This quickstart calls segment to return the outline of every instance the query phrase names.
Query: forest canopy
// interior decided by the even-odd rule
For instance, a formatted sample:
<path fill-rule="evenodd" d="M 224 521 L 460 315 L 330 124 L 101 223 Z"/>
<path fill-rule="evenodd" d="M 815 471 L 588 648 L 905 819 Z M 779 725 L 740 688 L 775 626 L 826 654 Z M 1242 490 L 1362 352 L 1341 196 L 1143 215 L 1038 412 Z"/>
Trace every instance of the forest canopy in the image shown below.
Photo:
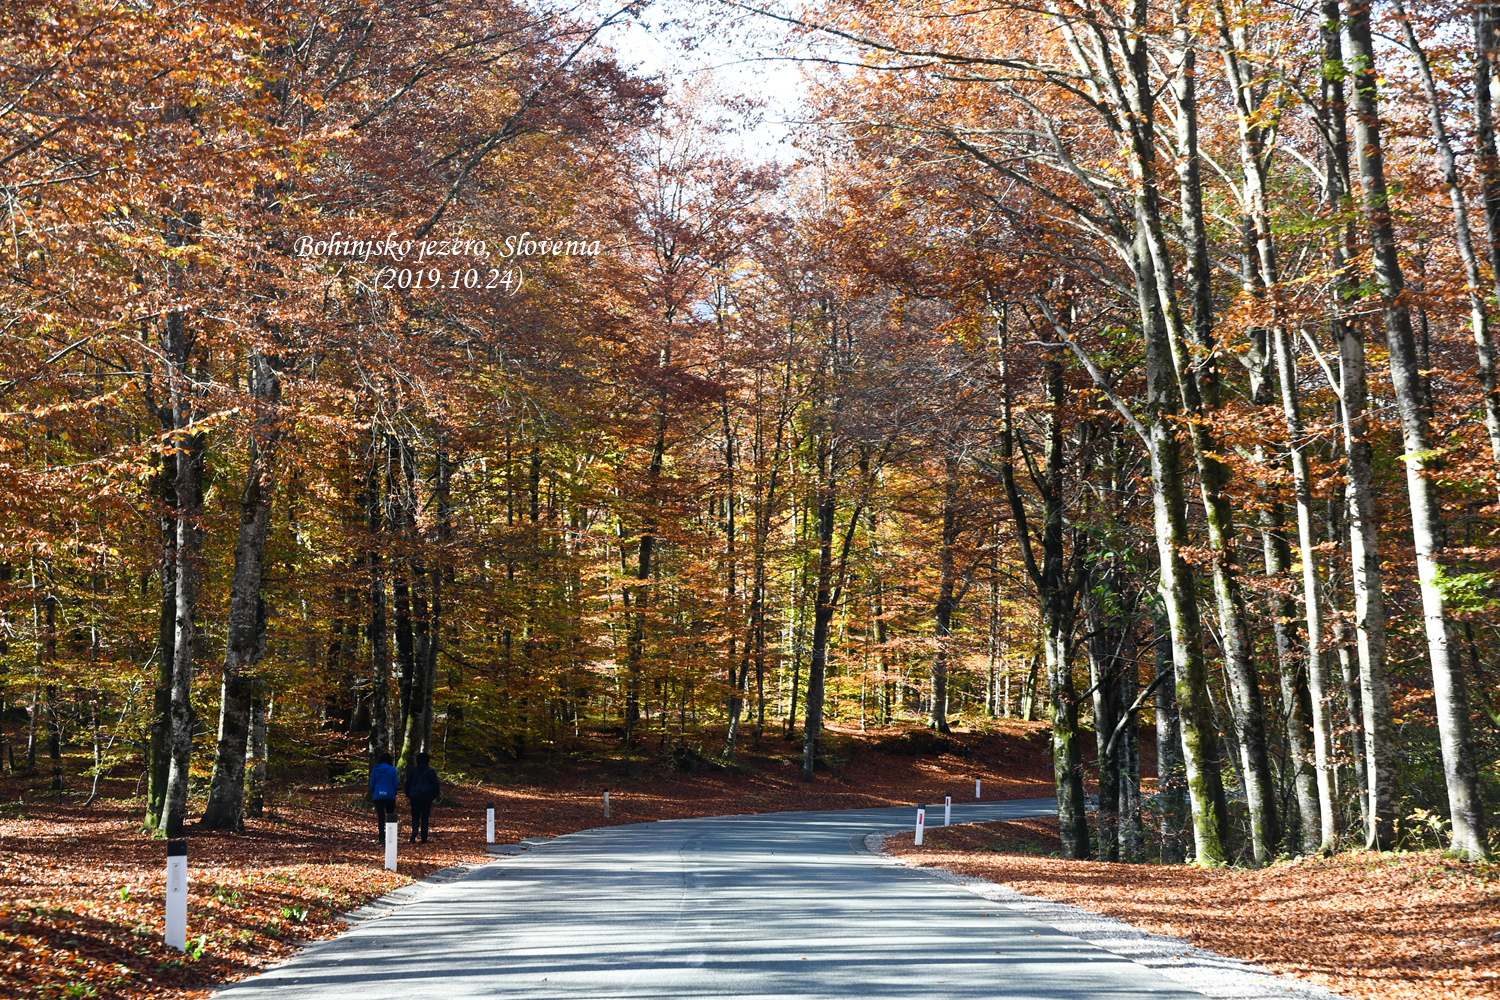
<path fill-rule="evenodd" d="M 8 762 L 62 791 L 62 748 L 90 745 L 95 773 L 143 773 L 145 827 L 242 829 L 286 767 L 341 753 L 491 764 L 575 752 L 586 730 L 626 773 L 655 746 L 731 764 L 744 740 L 799 739 L 803 780 L 821 780 L 824 723 L 920 722 L 939 733 L 1002 715 L 1050 721 L 1063 849 L 1075 857 L 1144 860 L 1145 828 L 1159 831 L 1161 861 L 1256 862 L 1356 844 L 1386 850 L 1433 823 L 1460 857 L 1491 858 L 1500 824 L 1499 384 L 1494 333 L 1500 296 L 1500 6 L 1469 1 L 1000 3 L 629 4 L 593 15 L 514 0 L 185 0 L 129 4 L 19 1 L 0 6 L 0 188 L 6 209 L 0 313 L 0 706 L 25 729 Z M 743 139 L 757 103 L 702 76 L 676 81 L 634 69 L 612 40 L 646 18 L 756 31 L 808 93 L 794 158 L 763 156 Z M 1154 747 L 1158 781 L 1142 786 L 1142 741 Z"/>

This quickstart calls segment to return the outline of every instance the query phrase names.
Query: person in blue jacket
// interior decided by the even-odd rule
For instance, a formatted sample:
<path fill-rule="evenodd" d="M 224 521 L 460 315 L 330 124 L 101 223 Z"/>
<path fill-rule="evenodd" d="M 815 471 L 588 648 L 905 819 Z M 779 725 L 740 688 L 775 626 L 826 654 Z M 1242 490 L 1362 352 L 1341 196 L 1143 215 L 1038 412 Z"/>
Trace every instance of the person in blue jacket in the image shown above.
<path fill-rule="evenodd" d="M 396 798 L 399 781 L 398 771 L 392 764 L 392 759 L 390 753 L 381 753 L 377 764 L 371 770 L 369 780 L 369 789 L 375 808 L 377 824 L 377 842 L 384 843 L 386 824 L 396 820 Z"/>

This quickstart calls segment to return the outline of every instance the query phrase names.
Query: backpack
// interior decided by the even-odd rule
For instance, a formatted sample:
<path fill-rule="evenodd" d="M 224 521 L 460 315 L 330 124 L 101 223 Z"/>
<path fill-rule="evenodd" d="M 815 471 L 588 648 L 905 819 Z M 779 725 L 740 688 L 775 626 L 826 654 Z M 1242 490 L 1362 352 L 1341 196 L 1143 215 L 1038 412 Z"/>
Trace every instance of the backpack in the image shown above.
<path fill-rule="evenodd" d="M 440 785 L 436 772 L 429 766 L 415 775 L 408 793 L 410 799 L 416 801 L 433 801 L 439 797 Z"/>

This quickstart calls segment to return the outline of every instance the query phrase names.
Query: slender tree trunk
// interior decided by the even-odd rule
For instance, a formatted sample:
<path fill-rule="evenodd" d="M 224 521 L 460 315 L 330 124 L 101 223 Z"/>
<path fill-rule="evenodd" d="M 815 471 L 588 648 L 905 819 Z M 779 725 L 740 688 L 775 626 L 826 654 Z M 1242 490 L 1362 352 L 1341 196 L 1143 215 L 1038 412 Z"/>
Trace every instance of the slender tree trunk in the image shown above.
<path fill-rule="evenodd" d="M 1311 748 L 1309 700 L 1304 680 L 1304 659 L 1295 642 L 1292 627 L 1298 617 L 1295 603 L 1290 596 L 1273 592 L 1270 597 L 1273 634 L 1278 656 L 1280 693 L 1287 735 L 1288 762 L 1300 820 L 1298 843 L 1301 851 L 1311 851 L 1320 840 L 1322 827 Z M 1266 572 L 1269 579 L 1282 579 L 1291 567 L 1290 547 L 1284 535 L 1284 509 L 1279 501 L 1270 504 L 1262 513 L 1262 534 Z"/>
<path fill-rule="evenodd" d="M 1017 485 L 1013 467 L 1015 430 L 1010 385 L 1002 389 L 1001 410 L 1000 471 L 1025 569 L 1035 589 L 1040 610 L 1052 717 L 1052 743 L 1057 805 L 1064 855 L 1080 859 L 1090 856 L 1078 718 L 1079 706 L 1072 679 L 1071 638 L 1077 611 L 1077 596 L 1082 586 L 1083 544 L 1081 533 L 1074 532 L 1071 568 L 1065 549 L 1067 500 L 1063 495 L 1063 466 L 1062 407 L 1065 401 L 1062 364 L 1055 356 L 1046 358 L 1043 369 L 1048 401 L 1043 422 L 1043 465 L 1035 486 L 1041 503 L 1040 561 L 1036 554 L 1026 505 Z"/>
<path fill-rule="evenodd" d="M 1120 741 L 1110 739 L 1120 721 L 1116 713 L 1118 708 L 1119 664 L 1115 659 L 1111 641 L 1118 637 L 1105 619 L 1106 613 L 1097 594 L 1092 593 L 1085 596 L 1085 617 L 1090 636 L 1088 645 L 1096 743 L 1098 752 L 1098 801 L 1097 822 L 1098 860 L 1112 862 L 1120 860 L 1119 812 L 1120 792 Z M 1105 585 L 1103 580 L 1095 580 L 1095 586 Z"/>
<path fill-rule="evenodd" d="M 248 747 L 251 706 L 256 683 L 249 672 L 265 653 L 265 604 L 261 596 L 265 550 L 270 524 L 270 512 L 275 486 L 272 470 L 278 433 L 274 409 L 280 398 L 280 380 L 272 361 L 257 350 L 250 355 L 251 394 L 257 411 L 250 466 L 242 493 L 221 692 L 219 731 L 208 801 L 201 822 L 207 828 L 243 831 L 246 751 Z"/>
<path fill-rule="evenodd" d="M 1280 835 L 1270 763 L 1264 704 L 1253 659 L 1236 547 L 1237 534 L 1229 492 L 1230 469 L 1218 456 L 1224 448 L 1214 435 L 1210 415 L 1223 407 L 1224 395 L 1216 365 L 1211 269 L 1203 213 L 1197 125 L 1196 54 L 1190 40 L 1187 11 L 1183 8 L 1176 12 L 1173 88 L 1176 106 L 1179 190 L 1192 308 L 1191 326 L 1175 318 L 1179 306 L 1169 281 L 1160 278 L 1173 272 L 1158 234 L 1159 224 L 1151 219 L 1153 198 L 1146 198 L 1148 243 L 1158 279 L 1156 283 L 1184 408 L 1192 417 L 1189 434 L 1200 483 L 1213 562 L 1214 589 L 1236 726 L 1235 737 L 1249 812 L 1253 855 L 1259 864 L 1268 864 Z M 1231 47 L 1225 47 L 1232 87 L 1237 65 Z M 1259 138 L 1253 134 L 1242 137 L 1242 156 Z M 1185 333 L 1192 351 L 1181 342 Z"/>
<path fill-rule="evenodd" d="M 1345 317 L 1346 305 L 1357 295 L 1357 283 L 1349 268 L 1356 253 L 1353 221 L 1344 225 L 1335 245 L 1335 302 L 1331 323 L 1339 354 L 1340 399 L 1347 471 L 1345 497 L 1349 520 L 1350 557 L 1368 798 L 1366 846 L 1373 851 L 1393 848 L 1398 799 L 1395 783 L 1396 763 L 1393 722 L 1386 663 L 1386 614 L 1374 490 L 1374 472 L 1364 331 L 1358 320 Z M 1339 0 L 1324 0 L 1322 26 L 1325 69 L 1323 78 L 1326 132 L 1329 137 L 1328 201 L 1338 211 L 1351 194 L 1340 11 Z"/>
<path fill-rule="evenodd" d="M 168 749 L 170 760 L 161 828 L 175 833 L 186 815 L 193 721 L 191 688 L 196 646 L 197 587 L 201 570 L 202 533 L 203 473 L 206 442 L 203 434 L 190 431 L 195 416 L 192 390 L 189 385 L 188 366 L 193 344 L 181 313 L 172 312 L 163 320 L 163 352 L 167 366 L 175 449 L 175 473 L 174 482 L 176 525 L 174 577 L 176 585 L 174 608 L 173 665 Z"/>
<path fill-rule="evenodd" d="M 813 627 L 806 699 L 801 779 L 805 782 L 812 782 L 818 756 L 822 722 L 829 628 L 834 611 L 833 592 L 833 545 L 837 500 L 835 491 L 836 471 L 831 445 L 826 441 L 818 441 L 819 494 L 816 504 L 816 524 L 818 547 L 815 596 L 813 603 Z"/>
<path fill-rule="evenodd" d="M 954 549 L 958 533 L 958 503 L 959 471 L 957 458 L 950 454 L 944 457 L 944 500 L 940 554 L 940 587 L 934 613 L 934 634 L 937 645 L 932 668 L 933 701 L 929 726 L 944 734 L 950 732 L 948 717 L 948 687 L 949 647 L 956 581 Z"/>
<path fill-rule="evenodd" d="M 161 510 L 159 520 L 162 548 L 159 572 L 159 603 L 156 674 L 148 749 L 147 805 L 144 827 L 152 830 L 164 828 L 168 776 L 170 765 L 171 696 L 175 654 L 176 567 L 175 462 L 162 453 L 153 479 Z M 171 427 L 170 409 L 163 408 L 161 415 L 164 429 Z"/>
<path fill-rule="evenodd" d="M 177 458 L 178 525 L 175 552 L 174 659 L 170 711 L 169 765 L 166 797 L 162 820 L 162 829 L 175 830 L 186 816 L 193 719 L 191 693 L 196 637 L 195 620 L 198 576 L 201 559 L 202 462 L 205 443 L 201 435 L 192 435 L 181 445 Z"/>
<path fill-rule="evenodd" d="M 1043 649 L 1039 647 L 1033 654 L 1030 662 L 1021 696 L 1021 719 L 1028 722 L 1035 721 L 1036 701 L 1036 693 L 1038 685 L 1040 665 L 1043 659 Z"/>
<path fill-rule="evenodd" d="M 1453 647 L 1443 591 L 1445 532 L 1434 474 L 1441 467 L 1441 450 L 1435 447 L 1425 375 L 1420 364 L 1397 251 L 1384 172 L 1375 64 L 1368 0 L 1351 0 L 1346 23 L 1353 66 L 1351 106 L 1361 187 L 1361 202 L 1372 246 L 1375 282 L 1380 293 L 1397 412 L 1401 422 L 1418 575 L 1452 826 L 1452 850 L 1465 857 L 1481 861 L 1489 856 L 1485 811 L 1479 789 L 1475 750 L 1472 738 L 1465 667 Z"/>
<path fill-rule="evenodd" d="M 251 701 L 248 755 L 249 759 L 249 785 L 245 807 L 245 816 L 258 818 L 263 816 L 268 765 L 267 704 L 266 681 L 262 678 L 255 678 Z"/>
<path fill-rule="evenodd" d="M 1117 752 L 1120 756 L 1119 829 L 1121 860 L 1127 862 L 1140 861 L 1142 818 L 1139 717 L 1130 711 L 1140 693 L 1137 661 L 1138 649 L 1134 622 L 1127 622 L 1126 626 L 1130 631 L 1129 655 L 1118 688 L 1117 717 L 1126 728 L 1118 742 Z"/>
<path fill-rule="evenodd" d="M 1157 677 L 1162 679 L 1155 689 L 1155 704 L 1158 799 L 1160 809 L 1161 863 L 1178 864 L 1185 862 L 1189 815 L 1188 789 L 1182 751 L 1179 713 L 1177 709 L 1173 642 L 1164 608 L 1158 607 L 1156 617 L 1155 664 Z"/>
<path fill-rule="evenodd" d="M 413 568 L 407 558 L 392 559 L 392 601 L 394 613 L 394 631 L 397 668 L 397 706 L 393 755 L 398 768 L 404 774 L 413 752 L 406 739 L 412 721 L 414 688 L 419 670 L 415 645 L 412 603 Z"/>
<path fill-rule="evenodd" d="M 635 572 L 637 583 L 626 591 L 624 602 L 627 609 L 632 609 L 628 617 L 625 735 L 625 774 L 629 773 L 632 740 L 635 725 L 640 719 L 640 693 L 643 672 L 648 594 L 647 582 L 650 577 L 657 525 L 654 514 L 648 518 L 638 544 Z M 648 489 L 653 491 L 660 477 L 665 458 L 667 417 L 663 402 L 658 410 L 652 455 L 648 469 Z"/>
<path fill-rule="evenodd" d="M 1198 863 L 1216 865 L 1226 862 L 1227 807 L 1222 784 L 1218 746 L 1207 690 L 1208 681 L 1193 574 L 1182 553 L 1190 547 L 1179 444 L 1171 421 L 1177 412 L 1171 386 L 1176 371 L 1187 366 L 1177 363 L 1158 285 L 1161 271 L 1156 262 L 1166 263 L 1165 249 L 1152 252 L 1148 245 L 1162 242 L 1153 186 L 1148 182 L 1138 203 L 1137 284 L 1146 336 L 1150 421 L 1146 424 L 1151 468 L 1151 488 L 1160 571 L 1159 587 L 1172 640 L 1178 718 Z"/>
<path fill-rule="evenodd" d="M 437 523 L 437 546 L 432 568 L 428 573 L 429 612 L 422 620 L 426 621 L 423 649 L 424 655 L 420 662 L 422 700 L 419 737 L 417 744 L 419 752 L 432 753 L 438 655 L 442 647 L 444 603 L 442 594 L 445 583 L 453 581 L 456 577 L 445 555 L 453 543 L 453 511 L 451 488 L 454 461 L 445 449 L 439 448 L 435 458 L 436 481 L 434 489 Z"/>
<path fill-rule="evenodd" d="M 1297 509 L 1299 552 L 1302 569 L 1305 620 L 1307 630 L 1306 673 L 1310 702 L 1314 765 L 1320 813 L 1319 852 L 1330 853 L 1337 845 L 1338 817 L 1332 759 L 1332 720 L 1330 716 L 1330 694 L 1325 663 L 1321 586 L 1318 576 L 1318 559 L 1314 534 L 1315 520 L 1311 492 L 1311 474 L 1308 467 L 1297 387 L 1297 368 L 1287 331 L 1278 325 L 1271 335 L 1283 402 L 1283 414 L 1288 434 L 1288 458 L 1292 470 Z"/>
<path fill-rule="evenodd" d="M 371 650 L 370 732 L 368 742 L 368 751 L 372 762 L 388 751 L 389 713 L 390 648 L 387 621 L 387 592 L 385 559 L 383 554 L 385 529 L 381 495 L 382 473 L 381 464 L 383 455 L 378 432 L 372 427 L 369 467 L 366 484 L 365 511 L 370 539 L 370 548 L 367 553 L 369 626 L 368 634 Z"/>
<path fill-rule="evenodd" d="M 1500 10 L 1492 0 L 1479 0 L 1472 9 L 1476 48 L 1475 73 L 1475 115 L 1478 164 L 1482 185 L 1487 257 L 1491 267 L 1492 287 L 1491 296 L 1500 302 L 1500 153 L 1497 148 L 1494 108 L 1500 85 Z M 1495 432 L 1490 423 L 1493 414 L 1500 413 L 1500 382 L 1496 376 L 1496 359 L 1492 347 L 1487 358 L 1481 347 L 1481 381 L 1486 394 L 1485 407 L 1487 427 L 1491 432 L 1492 450 L 1495 446 Z"/>

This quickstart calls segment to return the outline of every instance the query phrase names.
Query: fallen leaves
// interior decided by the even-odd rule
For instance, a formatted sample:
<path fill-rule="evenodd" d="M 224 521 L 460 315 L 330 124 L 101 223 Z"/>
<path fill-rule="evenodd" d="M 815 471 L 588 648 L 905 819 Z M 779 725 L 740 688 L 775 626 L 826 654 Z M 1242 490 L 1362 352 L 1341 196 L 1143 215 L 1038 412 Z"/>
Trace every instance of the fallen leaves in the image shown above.
<path fill-rule="evenodd" d="M 1361 1000 L 1466 1000 L 1500 996 L 1500 869 L 1444 859 L 1438 851 L 1378 854 L 1361 852 L 1283 862 L 1261 870 L 1216 870 L 1193 867 L 1096 863 L 1045 856 L 1060 850 L 1056 819 L 948 828 L 931 833 L 928 847 L 914 848 L 910 833 L 887 840 L 885 849 L 910 864 L 939 867 L 1009 885 L 1019 891 L 1114 916 L 1146 930 L 1185 938 L 1198 946 L 1243 959 Z"/>

